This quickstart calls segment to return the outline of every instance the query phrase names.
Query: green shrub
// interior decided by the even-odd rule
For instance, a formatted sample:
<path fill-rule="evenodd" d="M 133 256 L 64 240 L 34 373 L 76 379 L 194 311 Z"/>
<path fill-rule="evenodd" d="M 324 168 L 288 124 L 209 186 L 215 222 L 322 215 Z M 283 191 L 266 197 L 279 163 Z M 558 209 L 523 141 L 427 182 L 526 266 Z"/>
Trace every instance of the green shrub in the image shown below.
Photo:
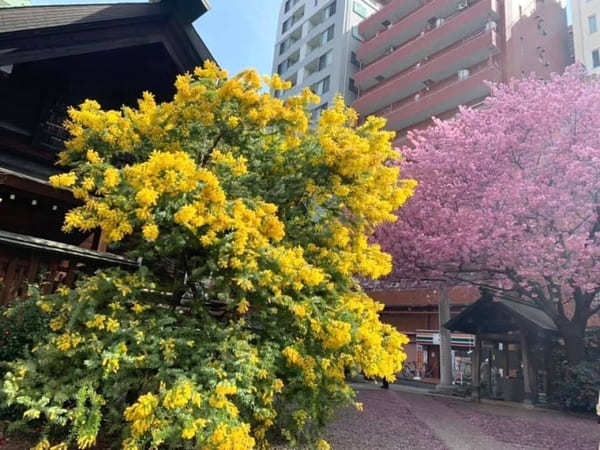
<path fill-rule="evenodd" d="M 568 366 L 566 359 L 562 358 L 560 350 L 558 356 L 555 360 L 557 363 L 557 375 L 553 392 L 553 400 L 566 409 L 577 412 L 594 412 L 596 406 L 600 389 L 600 330 L 596 330 L 586 335 L 586 360 L 583 362 L 573 367 Z"/>
<path fill-rule="evenodd" d="M 20 300 L 11 308 L 4 306 L 0 307 L 0 362 L 11 361 L 24 357 L 35 343 L 39 341 L 41 337 L 46 335 L 48 322 L 47 316 L 43 314 L 36 305 L 35 295 L 27 299 Z"/>
<path fill-rule="evenodd" d="M 31 349 L 48 333 L 48 316 L 42 312 L 36 304 L 39 294 L 35 287 L 31 287 L 30 291 L 33 295 L 29 298 L 17 301 L 11 308 L 4 306 L 0 307 L 0 377 L 4 377 L 9 368 L 5 363 L 28 356 Z M 17 405 L 6 406 L 2 403 L 0 407 L 0 421 L 13 422 L 21 417 L 25 409 Z"/>

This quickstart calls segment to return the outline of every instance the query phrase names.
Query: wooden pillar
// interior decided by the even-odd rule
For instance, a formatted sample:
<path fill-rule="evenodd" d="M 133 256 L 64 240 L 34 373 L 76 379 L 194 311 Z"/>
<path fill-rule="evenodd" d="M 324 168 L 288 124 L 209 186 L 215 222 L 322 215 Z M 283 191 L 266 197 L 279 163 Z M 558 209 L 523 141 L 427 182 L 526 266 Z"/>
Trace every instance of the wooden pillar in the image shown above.
<path fill-rule="evenodd" d="M 439 355 L 440 365 L 440 382 L 435 389 L 448 391 L 453 389 L 452 361 L 451 348 L 451 332 L 443 326 L 450 320 L 450 302 L 449 293 L 450 289 L 447 285 L 439 289 L 438 313 L 439 321 L 440 347 Z"/>
<path fill-rule="evenodd" d="M 532 363 L 527 335 L 527 331 L 525 329 L 521 329 L 520 336 L 521 355 L 522 357 L 523 375 L 525 398 L 525 403 L 529 404 L 533 404 L 535 397 L 535 374 Z"/>
<path fill-rule="evenodd" d="M 482 348 L 480 335 L 476 335 L 475 340 L 475 347 L 472 353 L 472 398 L 475 402 L 480 400 L 480 372 L 481 350 Z"/>
<path fill-rule="evenodd" d="M 13 292 L 15 289 L 15 285 L 17 282 L 17 270 L 18 262 L 17 258 L 13 258 L 9 263 L 6 272 L 3 283 L 3 289 L 0 293 L 0 305 L 7 305 L 12 299 Z"/>
<path fill-rule="evenodd" d="M 555 374 L 555 368 L 553 362 L 552 340 L 550 338 L 546 338 L 546 340 L 544 343 L 544 362 L 546 374 L 545 393 L 548 398 L 553 392 L 553 386 Z"/>

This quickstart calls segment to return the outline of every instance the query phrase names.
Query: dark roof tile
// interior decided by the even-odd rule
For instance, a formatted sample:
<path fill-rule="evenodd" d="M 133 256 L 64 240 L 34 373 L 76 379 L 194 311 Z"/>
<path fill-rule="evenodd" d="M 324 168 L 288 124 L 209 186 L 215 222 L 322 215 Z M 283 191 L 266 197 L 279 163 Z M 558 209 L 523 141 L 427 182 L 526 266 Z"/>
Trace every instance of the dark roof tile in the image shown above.
<path fill-rule="evenodd" d="M 164 13 L 165 7 L 160 3 L 123 3 L 119 4 L 60 5 L 50 6 L 40 6 L 0 9 L 0 34 L 27 30 L 52 28 L 80 24 L 92 24 L 102 22 L 135 18 L 156 16 Z"/>

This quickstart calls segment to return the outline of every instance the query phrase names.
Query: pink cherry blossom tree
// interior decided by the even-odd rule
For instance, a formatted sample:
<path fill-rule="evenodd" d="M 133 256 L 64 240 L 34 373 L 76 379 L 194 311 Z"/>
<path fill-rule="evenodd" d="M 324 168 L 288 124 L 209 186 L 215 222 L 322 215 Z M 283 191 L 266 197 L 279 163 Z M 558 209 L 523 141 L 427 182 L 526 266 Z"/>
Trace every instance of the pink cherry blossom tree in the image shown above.
<path fill-rule="evenodd" d="M 412 146 L 404 149 L 403 175 L 418 179 L 419 186 L 413 198 L 399 212 L 399 221 L 378 231 L 378 239 L 395 257 L 395 278 L 405 280 L 425 279 L 452 282 L 468 282 L 503 290 L 504 294 L 534 302 L 551 317 L 565 340 L 569 360 L 573 365 L 584 357 L 583 336 L 588 319 L 600 310 L 600 281 L 600 80 L 586 78 L 582 67 L 570 67 L 564 74 L 545 81 L 534 79 L 514 80 L 508 85 L 492 85 L 492 94 L 480 109 L 462 109 L 452 121 L 438 121 L 428 129 L 411 134 Z"/>

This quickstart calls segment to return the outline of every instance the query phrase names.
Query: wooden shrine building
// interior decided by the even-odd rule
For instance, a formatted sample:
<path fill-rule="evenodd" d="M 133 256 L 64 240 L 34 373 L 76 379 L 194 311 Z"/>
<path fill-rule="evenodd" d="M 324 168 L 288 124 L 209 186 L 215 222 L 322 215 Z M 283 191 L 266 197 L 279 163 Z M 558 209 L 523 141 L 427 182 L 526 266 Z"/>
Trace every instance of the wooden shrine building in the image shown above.
<path fill-rule="evenodd" d="M 99 231 L 90 234 L 62 233 L 61 228 L 65 212 L 77 203 L 68 191 L 53 189 L 48 183 L 48 177 L 60 170 L 54 163 L 68 136 L 62 125 L 66 117 L 67 108 L 89 98 L 97 100 L 103 108 L 118 109 L 123 105 L 135 106 L 143 91 L 152 91 L 160 102 L 173 96 L 176 75 L 190 70 L 213 57 L 191 24 L 209 9 L 205 0 L 163 0 L 157 2 L 139 3 L 38 6 L 0 9 L 0 306 L 20 294 L 26 281 L 41 280 L 49 291 L 61 282 L 72 282 L 76 269 L 118 264 L 128 266 L 136 264 L 119 256 L 106 253 Z"/>
<path fill-rule="evenodd" d="M 469 333 L 475 335 L 475 347 L 472 353 L 472 396 L 478 400 L 481 396 L 512 401 L 543 402 L 547 395 L 552 375 L 551 349 L 554 341 L 558 338 L 557 329 L 550 317 L 544 312 L 530 303 L 504 298 L 494 297 L 490 292 L 485 292 L 481 298 L 444 325 L 453 332 Z"/>

